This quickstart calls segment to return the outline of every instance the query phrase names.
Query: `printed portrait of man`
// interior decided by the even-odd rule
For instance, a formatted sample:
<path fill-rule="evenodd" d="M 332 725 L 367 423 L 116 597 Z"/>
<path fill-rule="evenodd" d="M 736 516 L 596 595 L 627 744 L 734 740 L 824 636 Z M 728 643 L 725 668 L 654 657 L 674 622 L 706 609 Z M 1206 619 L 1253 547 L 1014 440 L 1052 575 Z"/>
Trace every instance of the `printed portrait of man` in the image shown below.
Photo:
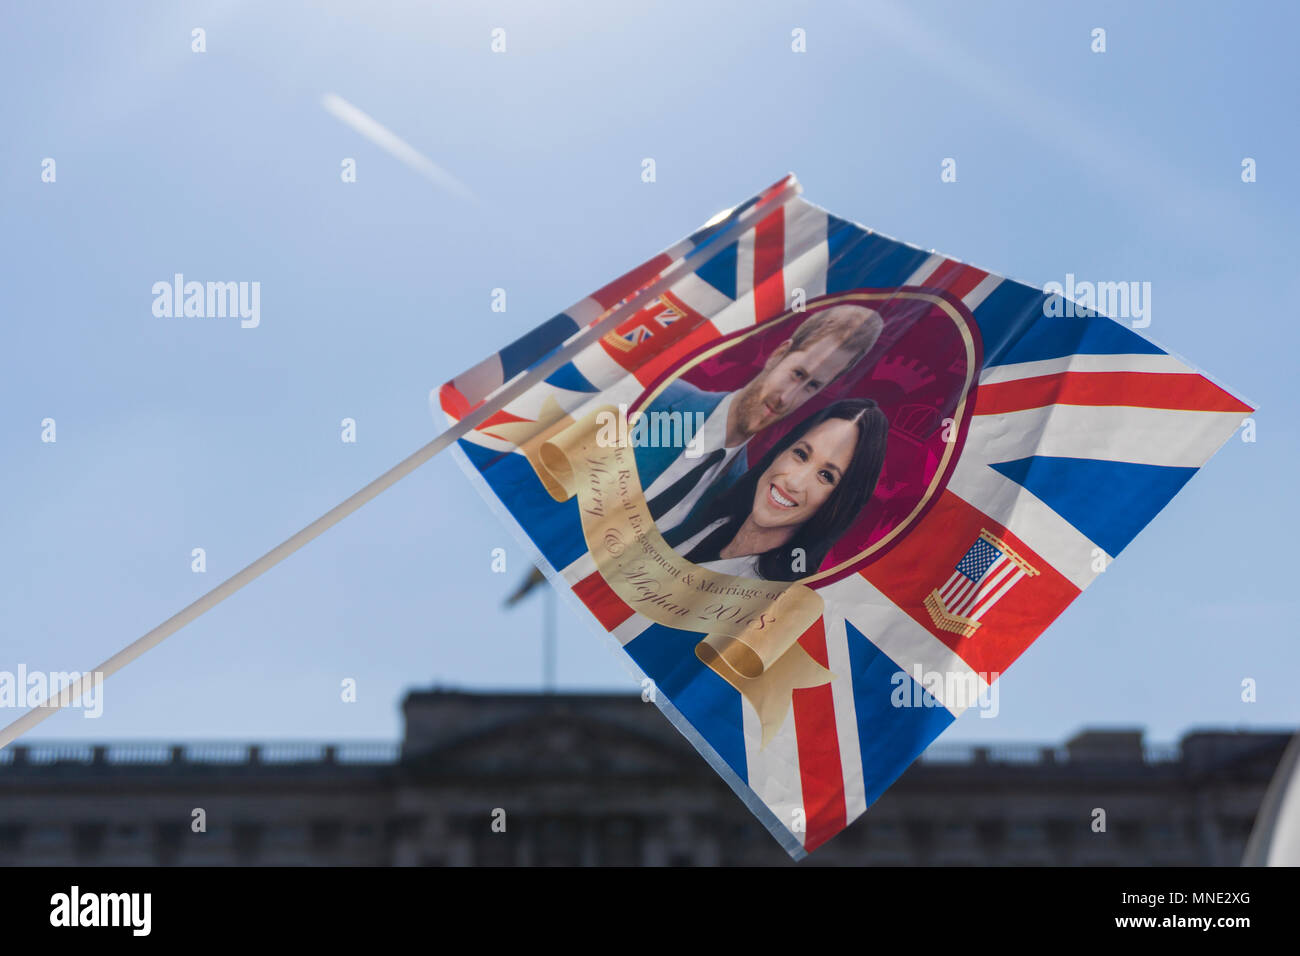
<path fill-rule="evenodd" d="M 635 448 L 637 466 L 652 517 L 663 534 L 673 530 L 735 482 L 750 469 L 745 446 L 759 433 L 791 415 L 816 395 L 854 368 L 875 345 L 884 324 L 878 312 L 860 305 L 842 304 L 814 313 L 768 356 L 759 373 L 743 387 L 733 391 L 707 391 L 678 378 L 662 390 L 642 413 L 674 413 L 702 422 L 688 447 L 653 447 L 641 444 Z"/>

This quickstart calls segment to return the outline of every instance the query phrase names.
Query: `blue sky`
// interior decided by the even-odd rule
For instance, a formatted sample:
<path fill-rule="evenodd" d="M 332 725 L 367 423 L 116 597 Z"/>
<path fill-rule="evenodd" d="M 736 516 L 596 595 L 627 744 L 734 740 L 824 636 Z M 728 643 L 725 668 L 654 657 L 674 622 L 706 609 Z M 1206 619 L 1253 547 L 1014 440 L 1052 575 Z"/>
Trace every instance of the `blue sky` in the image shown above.
<path fill-rule="evenodd" d="M 1233 440 L 1003 678 L 998 718 L 966 714 L 941 740 L 1058 740 L 1086 725 L 1143 725 L 1159 741 L 1198 727 L 1279 727 L 1297 724 L 1296 473 L 1297 238 L 1295 9 L 1279 2 L 1242 9 L 1220 4 L 800 3 L 519 4 L 75 3 L 5 6 L 0 34 L 0 244 L 3 507 L 0 511 L 0 669 L 89 669 L 309 522 L 435 435 L 427 391 L 790 170 L 814 203 L 885 233 L 1034 284 L 1076 277 L 1152 283 L 1152 337 L 1260 406 L 1254 444 Z M 107 682 L 101 719 L 59 713 L 36 731 L 41 738 L 393 738 L 400 733 L 399 697 L 410 687 L 533 689 L 541 682 L 540 596 L 509 612 L 500 603 L 527 570 L 525 555 L 445 455 Z M 180 272 L 192 279 L 260 281 L 262 323 L 154 317 L 151 285 Z M 561 605 L 558 673 L 561 689 L 636 690 L 631 677 L 583 618 Z M 321 108 L 328 92 L 355 104 L 465 183 L 471 199 L 436 187 Z M 491 572 L 492 548 L 507 548 L 508 574 Z M 944 157 L 957 159 L 958 182 L 939 182 Z M 207 550 L 207 574 L 190 572 L 193 547 Z M 342 418 L 357 420 L 358 442 L 340 442 Z M 1107 30 L 1107 53 L 1090 52 L 1092 28 Z M 340 182 L 342 158 L 357 160 L 357 183 Z M 1242 157 L 1257 160 L 1258 182 L 1241 182 Z M 506 53 L 489 51 L 492 28 L 506 29 Z M 792 29 L 807 31 L 807 53 L 790 52 Z M 340 701 L 342 679 L 357 680 L 357 703 Z M 191 52 L 192 28 L 206 29 L 207 53 Z M 57 420 L 57 443 L 40 442 L 44 418 Z M 656 159 L 657 182 L 641 182 L 642 158 Z M 1257 680 L 1257 702 L 1241 702 L 1242 679 Z M 507 289 L 507 312 L 490 311 L 495 287 Z M 43 158 L 56 159 L 57 182 L 41 182 Z"/>

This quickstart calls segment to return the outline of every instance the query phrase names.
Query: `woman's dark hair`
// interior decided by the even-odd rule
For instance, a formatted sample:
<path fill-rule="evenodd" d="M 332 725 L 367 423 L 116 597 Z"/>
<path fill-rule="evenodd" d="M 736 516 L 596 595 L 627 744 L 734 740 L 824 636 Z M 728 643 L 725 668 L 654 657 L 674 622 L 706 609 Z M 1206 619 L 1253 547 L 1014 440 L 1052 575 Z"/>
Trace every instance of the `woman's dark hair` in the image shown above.
<path fill-rule="evenodd" d="M 839 538 L 848 530 L 874 492 L 884 461 L 889 422 L 874 400 L 858 398 L 840 400 L 796 425 L 731 487 L 717 496 L 700 518 L 688 522 L 665 537 L 673 547 L 722 517 L 728 520 L 683 557 L 698 563 L 719 559 L 721 549 L 731 541 L 751 511 L 759 480 L 775 459 L 816 426 L 834 417 L 856 423 L 859 436 L 851 460 L 840 481 L 812 517 L 797 529 L 786 544 L 759 555 L 758 570 L 763 579 L 791 581 L 815 572 Z M 796 573 L 793 569 L 793 552 L 803 548 L 808 571 Z"/>

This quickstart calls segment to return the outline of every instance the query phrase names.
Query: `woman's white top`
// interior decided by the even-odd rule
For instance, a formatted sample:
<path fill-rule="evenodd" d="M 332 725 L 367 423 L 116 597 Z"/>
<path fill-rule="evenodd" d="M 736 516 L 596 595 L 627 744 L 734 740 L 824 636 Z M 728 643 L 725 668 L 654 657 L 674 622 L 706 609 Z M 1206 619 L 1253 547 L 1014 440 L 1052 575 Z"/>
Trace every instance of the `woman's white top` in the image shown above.
<path fill-rule="evenodd" d="M 699 567 L 719 573 L 751 578 L 758 578 L 758 555 L 750 555 L 730 558 L 724 558 L 699 564 Z M 685 556 L 710 534 L 726 523 L 727 518 L 721 518 L 710 524 L 694 535 L 684 541 L 674 549 L 680 555 Z"/>

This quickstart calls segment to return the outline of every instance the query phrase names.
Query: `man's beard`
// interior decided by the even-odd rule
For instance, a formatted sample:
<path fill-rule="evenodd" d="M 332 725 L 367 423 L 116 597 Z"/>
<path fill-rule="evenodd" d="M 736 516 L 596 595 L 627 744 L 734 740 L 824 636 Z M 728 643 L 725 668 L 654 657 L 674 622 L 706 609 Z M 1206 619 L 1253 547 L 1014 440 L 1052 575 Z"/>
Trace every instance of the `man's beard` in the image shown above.
<path fill-rule="evenodd" d="M 780 415 L 767 422 L 768 413 L 763 404 L 763 396 L 760 379 L 750 384 L 738 399 L 737 420 L 738 427 L 742 430 L 746 439 L 751 438 L 766 425 L 779 420 Z"/>

